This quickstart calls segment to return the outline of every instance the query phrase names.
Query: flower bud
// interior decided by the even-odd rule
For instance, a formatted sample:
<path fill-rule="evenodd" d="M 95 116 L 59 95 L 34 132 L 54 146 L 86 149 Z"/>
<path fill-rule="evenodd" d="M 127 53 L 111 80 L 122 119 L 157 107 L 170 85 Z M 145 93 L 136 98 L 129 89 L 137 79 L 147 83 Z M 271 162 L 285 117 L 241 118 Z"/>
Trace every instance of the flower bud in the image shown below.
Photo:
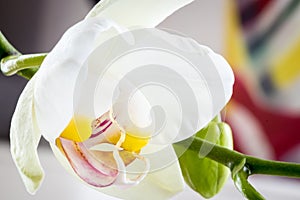
<path fill-rule="evenodd" d="M 210 159 L 204 156 L 209 153 L 211 149 L 211 145 L 207 146 L 204 144 L 200 147 L 199 152 L 194 151 L 189 148 L 180 156 L 179 160 L 183 176 L 186 182 L 193 190 L 197 192 L 201 195 L 206 198 L 210 198 L 217 194 L 221 190 L 229 175 L 230 171 L 227 167 Z M 223 122 L 218 122 L 212 121 L 207 126 L 196 133 L 195 137 L 198 138 L 204 139 L 214 144 L 222 146 L 231 149 L 233 148 L 232 133 L 229 125 Z"/>

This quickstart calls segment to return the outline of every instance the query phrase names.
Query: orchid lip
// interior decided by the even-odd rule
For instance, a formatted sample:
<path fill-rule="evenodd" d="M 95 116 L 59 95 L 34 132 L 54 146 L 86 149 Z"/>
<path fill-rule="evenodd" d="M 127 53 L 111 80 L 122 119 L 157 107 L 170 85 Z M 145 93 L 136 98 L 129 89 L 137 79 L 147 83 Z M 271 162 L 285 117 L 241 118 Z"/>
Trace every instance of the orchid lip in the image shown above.
<path fill-rule="evenodd" d="M 111 185 L 114 182 L 117 175 L 118 174 L 116 170 L 113 170 L 95 160 L 95 158 L 85 151 L 84 150 L 84 146 L 80 145 L 77 144 L 79 143 L 74 142 L 61 138 L 60 139 L 62 146 L 65 154 L 71 165 L 73 169 L 80 178 L 89 184 L 98 187 L 103 187 Z M 95 166 L 95 162 L 97 164 L 98 162 L 98 167 Z"/>
<path fill-rule="evenodd" d="M 93 134 L 85 141 L 79 142 L 74 141 L 60 137 L 58 140 L 57 145 L 62 151 L 68 160 L 75 173 L 84 181 L 90 185 L 97 187 L 106 187 L 112 184 L 121 187 L 127 187 L 136 185 L 144 179 L 148 173 L 150 168 L 149 160 L 135 152 L 132 152 L 122 148 L 122 144 L 125 142 L 127 134 L 122 126 L 116 121 L 116 116 L 114 118 L 112 108 L 106 113 L 92 122 L 92 130 Z M 136 177 L 132 178 L 128 178 L 128 173 L 132 174 L 134 172 L 128 172 L 125 167 L 137 159 L 143 161 L 145 167 L 143 171 L 138 173 Z M 107 137 L 110 137 L 110 134 L 120 134 L 118 141 L 112 143 Z"/>

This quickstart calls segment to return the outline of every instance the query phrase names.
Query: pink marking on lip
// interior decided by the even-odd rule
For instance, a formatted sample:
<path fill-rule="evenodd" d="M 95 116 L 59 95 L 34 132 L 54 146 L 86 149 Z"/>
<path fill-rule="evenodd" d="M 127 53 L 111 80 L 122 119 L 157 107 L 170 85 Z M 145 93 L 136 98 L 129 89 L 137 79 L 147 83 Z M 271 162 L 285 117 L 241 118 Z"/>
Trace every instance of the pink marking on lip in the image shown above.
<path fill-rule="evenodd" d="M 91 138 L 97 137 L 99 135 L 105 132 L 112 124 L 112 122 L 110 122 L 107 126 L 102 129 L 101 129 L 97 132 L 92 134 L 90 137 Z M 97 130 L 96 128 L 95 130 Z M 93 131 L 94 133 L 94 130 Z"/>
<path fill-rule="evenodd" d="M 118 174 L 118 170 L 113 168 L 109 167 L 104 163 L 100 161 L 86 148 L 84 144 L 71 141 L 66 139 L 60 138 L 61 143 L 66 156 L 73 169 L 78 176 L 87 183 L 96 187 L 105 187 L 110 185 L 114 183 Z"/>
<path fill-rule="evenodd" d="M 103 121 L 96 127 L 98 128 L 102 126 L 103 126 L 111 120 L 109 120 L 108 119 Z"/>

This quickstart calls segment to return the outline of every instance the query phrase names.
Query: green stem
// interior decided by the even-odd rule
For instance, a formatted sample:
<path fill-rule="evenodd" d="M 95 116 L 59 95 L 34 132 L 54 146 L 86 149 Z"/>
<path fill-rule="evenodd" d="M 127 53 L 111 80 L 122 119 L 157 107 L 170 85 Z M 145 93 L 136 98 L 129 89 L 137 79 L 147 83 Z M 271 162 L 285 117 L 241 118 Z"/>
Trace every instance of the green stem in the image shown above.
<path fill-rule="evenodd" d="M 240 170 L 233 178 L 233 179 L 238 190 L 242 192 L 247 199 L 260 200 L 264 200 L 265 198 L 258 192 L 256 190 L 247 180 L 249 175 L 248 174 L 248 170 L 244 168 L 245 169 Z"/>
<path fill-rule="evenodd" d="M 25 78 L 29 79 L 36 73 L 47 54 L 43 53 L 44 54 L 19 55 L 13 56 L 8 56 L 2 59 L 0 65 L 1 63 L 1 70 L 4 75 L 9 76 L 16 74 L 17 74 L 24 77 Z"/>
<path fill-rule="evenodd" d="M 21 53 L 12 46 L 5 37 L 0 30 L 0 60 L 5 57 L 11 55 L 20 55 Z"/>
<path fill-rule="evenodd" d="M 209 142 L 198 137 L 193 137 L 180 142 L 174 144 L 197 152 L 198 154 L 203 144 L 207 149 L 211 149 L 209 153 L 204 156 L 213 160 L 230 168 L 232 174 L 232 178 L 237 188 L 247 199 L 254 200 L 263 200 L 264 198 L 247 180 L 249 176 L 256 174 L 260 174 L 282 176 L 290 177 L 295 178 L 300 178 L 300 164 L 294 163 L 282 162 L 266 160 L 261 159 L 246 155 Z"/>
<path fill-rule="evenodd" d="M 294 163 L 282 162 L 266 160 L 261 159 L 252 157 L 250 156 L 246 156 L 247 160 L 247 162 L 250 172 L 251 176 L 253 174 L 263 174 L 267 175 L 284 176 L 294 178 L 300 178 L 300 164 Z"/>
<path fill-rule="evenodd" d="M 16 74 L 23 77 L 27 79 L 29 79 L 36 73 L 47 54 L 39 54 L 23 55 L 11 45 L 5 37 L 0 30 L 0 59 L 1 63 L 0 64 L 1 70 L 4 75 L 10 76 Z"/>
<path fill-rule="evenodd" d="M 271 175 L 292 177 L 296 178 L 300 178 L 300 164 L 296 163 L 281 162 L 275 161 L 265 160 L 245 155 L 236 151 L 231 150 L 209 142 L 205 140 L 198 138 L 193 137 L 192 141 L 189 139 L 179 142 L 173 145 L 178 145 L 186 147 L 190 149 L 198 152 L 202 145 L 204 145 L 212 150 L 205 156 L 232 169 L 244 159 L 246 159 L 246 164 L 250 171 L 250 175 L 257 174 L 262 174 Z"/>

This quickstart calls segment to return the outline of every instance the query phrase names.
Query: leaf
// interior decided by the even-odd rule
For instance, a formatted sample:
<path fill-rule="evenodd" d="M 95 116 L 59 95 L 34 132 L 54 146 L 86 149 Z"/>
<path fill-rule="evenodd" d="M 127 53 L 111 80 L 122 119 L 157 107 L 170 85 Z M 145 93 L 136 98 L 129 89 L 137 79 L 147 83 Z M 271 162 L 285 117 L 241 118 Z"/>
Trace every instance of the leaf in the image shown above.
<path fill-rule="evenodd" d="M 199 153 L 189 149 L 184 152 L 179 158 L 181 168 L 185 181 L 192 189 L 200 194 L 206 198 L 210 198 L 217 194 L 221 190 L 227 179 L 229 175 L 230 171 L 227 167 L 205 157 L 211 149 L 205 146 L 201 146 Z M 209 141 L 219 145 L 225 147 L 232 149 L 233 147 L 232 141 L 231 130 L 229 126 L 225 123 L 210 122 L 208 126 L 199 131 L 195 136 Z M 179 150 L 175 149 L 178 154 Z"/>

